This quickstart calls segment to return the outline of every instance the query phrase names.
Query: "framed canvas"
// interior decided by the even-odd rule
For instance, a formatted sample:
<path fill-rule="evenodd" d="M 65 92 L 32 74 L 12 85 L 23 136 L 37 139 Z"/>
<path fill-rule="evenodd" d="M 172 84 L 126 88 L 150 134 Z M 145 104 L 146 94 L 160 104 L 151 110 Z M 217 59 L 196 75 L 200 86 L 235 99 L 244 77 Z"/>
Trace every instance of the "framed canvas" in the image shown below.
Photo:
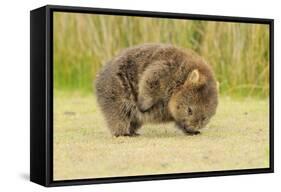
<path fill-rule="evenodd" d="M 248 174 L 273 172 L 273 50 L 273 19 L 220 16 L 94 8 L 48 5 L 31 11 L 30 16 L 31 71 L 30 158 L 30 180 L 43 186 L 53 186 L 121 182 Z"/>

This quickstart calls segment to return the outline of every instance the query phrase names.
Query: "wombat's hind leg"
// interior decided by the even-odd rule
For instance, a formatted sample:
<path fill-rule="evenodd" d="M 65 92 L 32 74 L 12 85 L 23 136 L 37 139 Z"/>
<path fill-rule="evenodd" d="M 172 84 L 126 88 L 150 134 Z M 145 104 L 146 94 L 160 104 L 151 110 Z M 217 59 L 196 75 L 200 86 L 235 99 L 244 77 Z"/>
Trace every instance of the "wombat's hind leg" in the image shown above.
<path fill-rule="evenodd" d="M 126 121 L 124 122 L 113 125 L 111 125 L 111 130 L 112 134 L 116 137 L 123 136 L 127 136 L 132 137 L 139 136 L 139 133 L 138 135 L 137 131 L 140 127 L 141 126 L 140 123 L 136 122 L 137 121 L 127 122 Z"/>
<path fill-rule="evenodd" d="M 129 122 L 124 121 L 120 120 L 117 123 L 116 121 L 109 125 L 112 135 L 116 136 L 117 137 L 122 136 L 126 136 L 130 135 L 129 124 L 130 126 Z"/>
<path fill-rule="evenodd" d="M 140 127 L 140 124 L 134 121 L 129 121 L 129 119 L 127 120 L 119 120 L 117 123 L 116 121 L 111 123 L 110 124 L 109 126 L 112 134 L 116 137 L 123 136 L 136 136 L 140 135 L 135 131 Z"/>

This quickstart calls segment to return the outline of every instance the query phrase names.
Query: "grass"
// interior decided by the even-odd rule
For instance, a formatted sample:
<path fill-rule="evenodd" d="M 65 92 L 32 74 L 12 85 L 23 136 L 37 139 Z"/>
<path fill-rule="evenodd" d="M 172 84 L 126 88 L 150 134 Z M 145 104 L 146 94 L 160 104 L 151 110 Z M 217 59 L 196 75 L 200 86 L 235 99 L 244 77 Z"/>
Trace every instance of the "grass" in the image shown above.
<path fill-rule="evenodd" d="M 122 137 L 116 138 L 112 137 L 107 129 L 103 118 L 99 110 L 94 96 L 89 94 L 71 93 L 60 91 L 55 91 L 54 104 L 54 180 L 90 178 L 137 175 L 190 172 L 209 171 L 260 168 L 269 167 L 269 110 L 268 99 L 254 99 L 250 98 L 235 100 L 228 97 L 221 97 L 217 113 L 203 133 L 197 136 L 185 136 L 171 124 L 146 125 L 140 129 L 141 136 L 132 138 L 128 137 Z"/>
<path fill-rule="evenodd" d="M 54 85 L 56 89 L 71 90 L 78 90 L 86 93 L 92 91 L 92 82 L 95 78 L 97 72 L 106 61 L 111 60 L 120 50 L 137 44 L 157 42 L 168 43 L 187 48 L 193 49 L 205 58 L 212 66 L 220 83 L 222 93 L 229 95 L 252 96 L 267 98 L 269 91 L 269 25 L 263 24 L 254 24 L 221 22 L 167 19 L 138 17 L 127 17 L 104 15 L 87 14 L 69 13 L 59 13 L 54 13 Z"/>

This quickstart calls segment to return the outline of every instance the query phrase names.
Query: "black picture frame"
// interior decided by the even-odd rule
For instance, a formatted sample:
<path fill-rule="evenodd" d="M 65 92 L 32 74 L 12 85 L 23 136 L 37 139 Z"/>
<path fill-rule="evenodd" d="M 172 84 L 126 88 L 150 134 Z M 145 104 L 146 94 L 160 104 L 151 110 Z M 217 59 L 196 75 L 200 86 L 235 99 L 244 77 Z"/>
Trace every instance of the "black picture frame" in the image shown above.
<path fill-rule="evenodd" d="M 202 177 L 234 175 L 265 173 L 274 173 L 274 84 L 273 80 L 274 70 L 274 19 L 221 16 L 189 14 L 178 13 L 156 12 L 129 10 L 106 9 L 100 8 L 78 7 L 50 5 L 46 6 L 30 11 L 30 58 L 31 72 L 30 81 L 31 85 L 30 94 L 30 179 L 31 181 L 44 186 L 51 186 L 74 185 L 106 183 L 140 181 Z M 251 23 L 268 24 L 270 29 L 270 93 L 269 97 L 270 103 L 270 152 L 269 168 L 234 170 L 223 171 L 201 172 L 188 173 L 168 174 L 139 176 L 119 177 L 88 179 L 54 181 L 53 178 L 53 66 L 53 13 L 55 12 L 95 13 L 96 14 L 115 15 L 149 17 L 185 19 L 215 21 L 223 21 L 234 22 Z"/>

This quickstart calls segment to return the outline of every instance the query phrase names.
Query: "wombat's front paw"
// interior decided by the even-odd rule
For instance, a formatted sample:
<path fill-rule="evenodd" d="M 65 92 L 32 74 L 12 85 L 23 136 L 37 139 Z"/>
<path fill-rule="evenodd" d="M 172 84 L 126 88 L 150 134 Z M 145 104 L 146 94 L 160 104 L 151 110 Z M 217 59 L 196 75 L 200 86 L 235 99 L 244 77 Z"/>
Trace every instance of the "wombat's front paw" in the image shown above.
<path fill-rule="evenodd" d="M 139 110 L 143 113 L 147 111 L 152 107 L 153 103 L 153 99 L 149 98 L 139 97 L 138 99 L 137 106 Z"/>

